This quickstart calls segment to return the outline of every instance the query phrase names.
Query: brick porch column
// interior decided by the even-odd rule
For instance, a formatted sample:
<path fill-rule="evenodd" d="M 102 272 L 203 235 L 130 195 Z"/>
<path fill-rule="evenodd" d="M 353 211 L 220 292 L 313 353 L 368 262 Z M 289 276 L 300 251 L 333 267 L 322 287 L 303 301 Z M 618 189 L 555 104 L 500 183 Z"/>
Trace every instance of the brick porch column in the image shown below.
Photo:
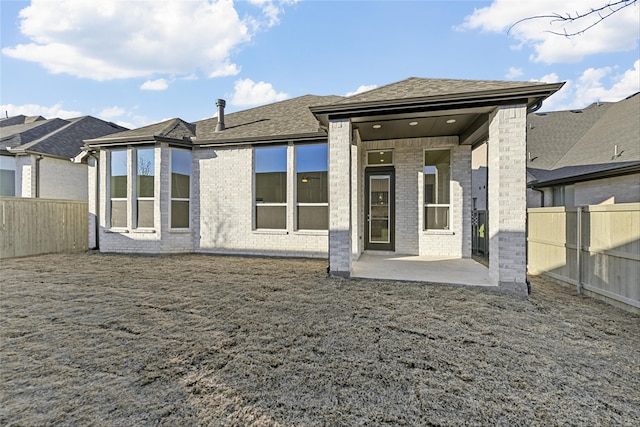
<path fill-rule="evenodd" d="M 329 209 L 329 252 L 330 274 L 349 278 L 351 270 L 351 250 L 352 246 L 351 235 L 351 127 L 348 118 L 338 120 L 331 120 L 329 124 Z"/>
<path fill-rule="evenodd" d="M 491 279 L 503 289 L 523 295 L 527 294 L 526 279 L 526 105 L 500 108 L 490 116 L 488 150 L 488 200 L 489 222 L 489 271 Z"/>

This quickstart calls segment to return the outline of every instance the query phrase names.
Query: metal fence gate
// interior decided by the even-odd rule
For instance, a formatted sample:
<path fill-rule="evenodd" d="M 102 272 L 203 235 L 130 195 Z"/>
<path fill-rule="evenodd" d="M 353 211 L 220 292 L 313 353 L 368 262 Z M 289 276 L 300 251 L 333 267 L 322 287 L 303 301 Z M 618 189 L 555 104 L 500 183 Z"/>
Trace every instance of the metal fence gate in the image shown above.
<path fill-rule="evenodd" d="M 474 209 L 472 212 L 472 251 L 474 255 L 488 256 L 489 251 L 488 236 L 489 236 L 488 229 L 488 211 L 484 210 L 478 210 Z"/>

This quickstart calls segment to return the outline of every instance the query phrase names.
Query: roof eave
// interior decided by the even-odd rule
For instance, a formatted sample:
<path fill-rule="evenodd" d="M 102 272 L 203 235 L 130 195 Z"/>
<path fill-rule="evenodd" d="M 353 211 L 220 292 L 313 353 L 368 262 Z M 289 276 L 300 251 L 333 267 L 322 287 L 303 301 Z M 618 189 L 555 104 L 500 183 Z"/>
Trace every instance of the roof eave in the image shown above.
<path fill-rule="evenodd" d="M 135 145 L 147 143 L 163 142 L 178 145 L 185 145 L 192 146 L 191 140 L 180 139 L 157 135 L 140 135 L 142 136 L 124 137 L 112 137 L 89 139 L 83 141 L 86 146 L 94 148 L 110 146 Z"/>
<path fill-rule="evenodd" d="M 264 144 L 269 144 L 295 142 L 308 142 L 326 140 L 327 136 L 326 132 L 318 132 L 314 133 L 309 133 L 293 134 L 269 136 L 262 136 L 238 138 L 214 139 L 193 139 L 193 144 L 199 147 L 209 147 L 224 146 L 241 145 Z"/>
<path fill-rule="evenodd" d="M 558 185 L 569 184 L 619 176 L 632 174 L 636 173 L 640 173 L 640 163 L 618 168 L 577 175 L 561 178 L 551 180 L 535 181 L 530 182 L 527 186 L 532 189 L 536 189 Z"/>
<path fill-rule="evenodd" d="M 470 92 L 411 98 L 391 100 L 373 101 L 345 104 L 334 104 L 310 107 L 311 112 L 317 117 L 340 116 L 344 117 L 373 114 L 396 113 L 400 110 L 431 109 L 435 110 L 442 109 L 460 108 L 468 104 L 498 105 L 516 101 L 526 100 L 527 107 L 532 106 L 545 99 L 560 89 L 565 83 L 559 83 L 495 90 Z"/>

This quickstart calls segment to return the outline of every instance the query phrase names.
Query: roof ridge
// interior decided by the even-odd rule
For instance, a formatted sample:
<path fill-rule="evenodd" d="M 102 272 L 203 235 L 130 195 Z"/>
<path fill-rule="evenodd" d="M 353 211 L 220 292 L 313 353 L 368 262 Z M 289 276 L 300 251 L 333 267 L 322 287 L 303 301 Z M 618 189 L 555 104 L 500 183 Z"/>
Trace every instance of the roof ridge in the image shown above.
<path fill-rule="evenodd" d="M 55 117 L 57 118 L 49 119 L 51 123 L 52 122 L 59 120 L 67 122 L 66 124 L 36 139 L 24 144 L 22 144 L 12 148 L 12 150 L 18 149 L 23 151 L 28 149 L 33 146 L 38 144 L 48 138 L 58 133 L 63 130 L 75 125 L 79 121 L 70 121 L 66 119 L 62 119 Z"/>

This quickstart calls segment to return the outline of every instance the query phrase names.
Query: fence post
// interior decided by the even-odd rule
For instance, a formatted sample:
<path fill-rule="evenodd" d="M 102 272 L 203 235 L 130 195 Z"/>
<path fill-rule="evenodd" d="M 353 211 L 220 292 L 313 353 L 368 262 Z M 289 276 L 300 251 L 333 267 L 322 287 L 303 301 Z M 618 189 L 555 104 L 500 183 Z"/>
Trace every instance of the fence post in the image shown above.
<path fill-rule="evenodd" d="M 576 238 L 576 248 L 577 256 L 576 260 L 577 276 L 577 292 L 579 295 L 582 294 L 582 282 L 581 259 L 582 237 L 582 207 L 577 207 L 576 214 L 577 233 Z"/>

